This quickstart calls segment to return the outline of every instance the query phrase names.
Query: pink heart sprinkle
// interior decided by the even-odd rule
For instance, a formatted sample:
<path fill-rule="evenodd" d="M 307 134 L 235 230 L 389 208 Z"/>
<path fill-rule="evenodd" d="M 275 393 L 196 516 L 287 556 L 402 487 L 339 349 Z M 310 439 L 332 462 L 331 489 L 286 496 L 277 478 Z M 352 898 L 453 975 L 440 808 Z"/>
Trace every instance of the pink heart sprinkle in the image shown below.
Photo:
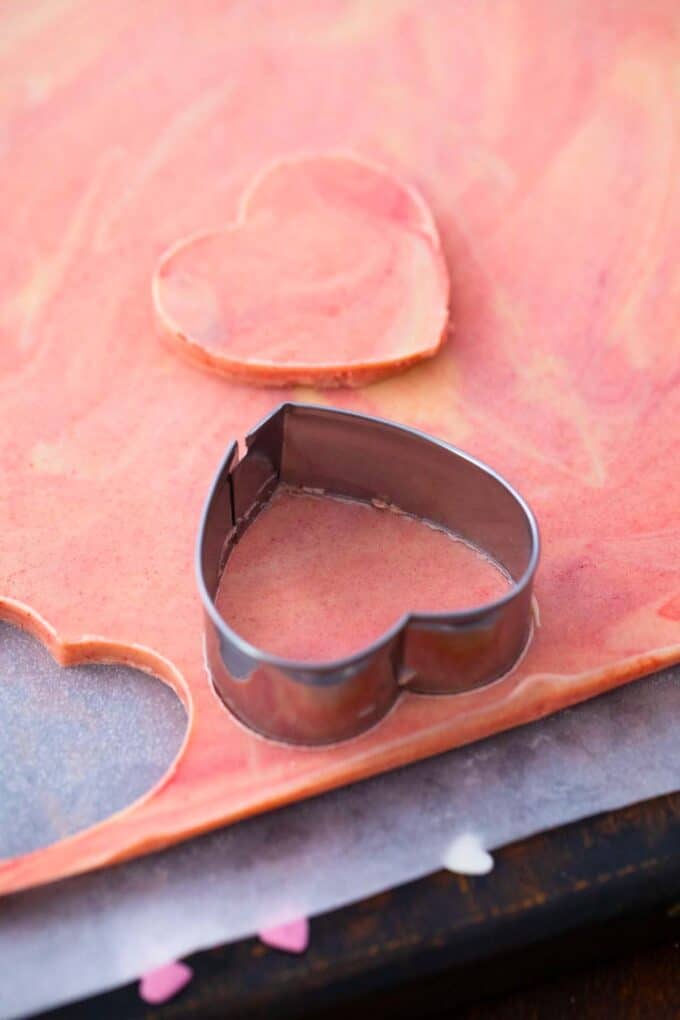
<path fill-rule="evenodd" d="M 265 929 L 259 931 L 258 936 L 263 943 L 270 947 L 293 953 L 302 953 L 307 949 L 309 942 L 309 923 L 307 918 L 300 918 L 292 921 Z"/>
<path fill-rule="evenodd" d="M 175 961 L 149 971 L 142 976 L 139 985 L 139 995 L 146 1002 L 150 1004 L 162 1004 L 172 998 L 190 982 L 193 976 L 193 970 L 187 965 L 180 961 Z"/>

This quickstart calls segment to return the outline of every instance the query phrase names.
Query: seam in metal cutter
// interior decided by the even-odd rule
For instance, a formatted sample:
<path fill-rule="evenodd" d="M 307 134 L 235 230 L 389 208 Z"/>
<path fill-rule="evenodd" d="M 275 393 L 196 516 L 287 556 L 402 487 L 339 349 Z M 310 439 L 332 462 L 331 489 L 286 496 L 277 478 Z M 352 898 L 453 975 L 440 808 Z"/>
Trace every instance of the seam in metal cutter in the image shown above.
<path fill-rule="evenodd" d="M 530 638 L 532 626 L 532 588 L 539 555 L 539 535 L 535 517 L 523 498 L 497 473 L 473 457 L 437 439 L 403 425 L 339 409 L 284 402 L 246 436 L 246 454 L 239 460 L 237 443 L 233 441 L 219 469 L 204 508 L 197 547 L 197 578 L 204 607 L 207 667 L 217 693 L 237 718 L 266 737 L 297 744 L 320 745 L 355 737 L 384 718 L 404 689 L 423 694 L 452 695 L 491 683 L 506 674 L 520 658 Z M 219 614 L 213 601 L 230 551 L 280 483 L 352 499 L 390 505 L 451 532 L 493 559 L 513 582 L 504 597 L 465 611 L 407 614 L 368 647 L 339 661 L 298 663 L 267 652 L 242 639 Z"/>

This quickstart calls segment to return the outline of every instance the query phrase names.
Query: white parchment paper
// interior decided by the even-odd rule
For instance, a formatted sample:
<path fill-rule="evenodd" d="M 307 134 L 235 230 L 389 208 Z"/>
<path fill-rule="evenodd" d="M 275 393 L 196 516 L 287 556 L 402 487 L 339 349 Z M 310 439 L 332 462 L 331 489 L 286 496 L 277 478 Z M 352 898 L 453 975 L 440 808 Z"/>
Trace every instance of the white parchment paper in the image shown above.
<path fill-rule="evenodd" d="M 324 912 L 439 869 L 456 838 L 470 834 L 487 850 L 564 823 L 680 788 L 680 672 L 668 672 L 633 684 L 539 722 L 356 785 L 245 822 L 125 865 L 6 898 L 0 902 L 0 1018 L 23 1016 L 127 982 L 148 969 L 201 948 L 246 936 L 279 921 Z M 61 672 L 38 642 L 5 624 L 0 627 L 0 855 L 32 848 L 92 822 L 134 797 L 160 776 L 177 749 L 183 730 L 183 713 L 174 696 L 159 683 L 123 667 L 85 667 Z M 54 711 L 54 685 L 60 685 L 61 710 Z M 126 768 L 102 764 L 128 761 Z"/>

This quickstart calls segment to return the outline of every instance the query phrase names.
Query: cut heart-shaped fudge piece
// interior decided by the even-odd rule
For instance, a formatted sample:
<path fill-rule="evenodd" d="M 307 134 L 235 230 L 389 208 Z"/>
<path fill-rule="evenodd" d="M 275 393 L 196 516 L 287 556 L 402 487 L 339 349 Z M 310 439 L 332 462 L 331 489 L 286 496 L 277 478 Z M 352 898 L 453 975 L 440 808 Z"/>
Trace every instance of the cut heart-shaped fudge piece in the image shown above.
<path fill-rule="evenodd" d="M 237 221 L 218 230 L 208 230 L 179 241 L 162 256 L 153 279 L 154 308 L 161 328 L 189 358 L 215 371 L 255 385 L 307 384 L 321 386 L 360 385 L 394 373 L 436 353 L 443 341 L 448 315 L 449 281 L 437 231 L 424 199 L 385 169 L 351 156 L 333 154 L 279 160 L 259 175 L 243 196 Z"/>

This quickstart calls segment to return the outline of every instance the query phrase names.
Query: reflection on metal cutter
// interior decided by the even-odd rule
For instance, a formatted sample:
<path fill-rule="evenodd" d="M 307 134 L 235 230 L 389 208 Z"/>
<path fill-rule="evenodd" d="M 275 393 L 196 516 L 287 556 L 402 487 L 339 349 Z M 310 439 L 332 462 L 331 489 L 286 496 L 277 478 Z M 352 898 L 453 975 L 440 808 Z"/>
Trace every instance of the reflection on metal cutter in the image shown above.
<path fill-rule="evenodd" d="M 507 673 L 520 657 L 531 634 L 533 580 L 539 556 L 539 535 L 534 515 L 520 495 L 493 470 L 471 456 L 439 440 L 399 424 L 332 408 L 284 403 L 246 436 L 246 453 L 240 461 L 236 442 L 232 443 L 219 470 L 205 506 L 197 549 L 197 575 L 206 617 L 206 655 L 211 678 L 220 697 L 238 718 L 267 737 L 302 744 L 324 744 L 353 737 L 378 722 L 392 708 L 403 689 L 428 694 L 454 694 L 490 683 Z M 353 499 L 391 505 L 452 532 L 491 557 L 513 580 L 507 594 L 493 602 L 465 611 L 406 615 L 368 647 L 339 661 L 316 663 L 291 661 L 258 648 L 243 639 L 218 613 L 214 600 L 228 554 L 279 484 L 303 487 Z"/>

